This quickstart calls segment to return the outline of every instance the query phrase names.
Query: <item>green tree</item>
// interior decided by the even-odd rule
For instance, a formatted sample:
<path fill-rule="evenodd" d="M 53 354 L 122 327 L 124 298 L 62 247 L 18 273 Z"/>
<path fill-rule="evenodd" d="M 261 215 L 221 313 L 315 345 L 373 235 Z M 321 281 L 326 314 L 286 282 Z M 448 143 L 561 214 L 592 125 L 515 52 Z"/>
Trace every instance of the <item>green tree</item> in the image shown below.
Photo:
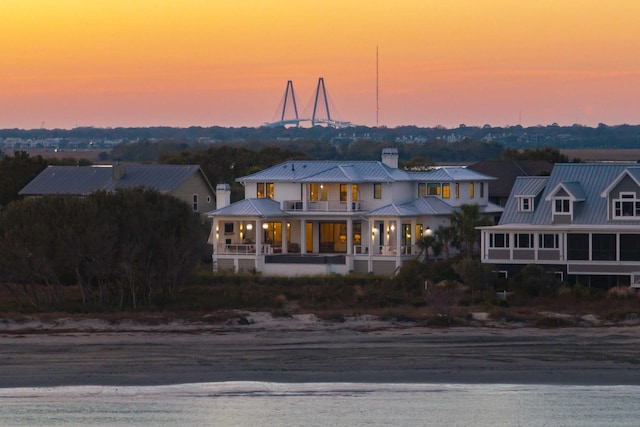
<path fill-rule="evenodd" d="M 47 161 L 41 156 L 31 157 L 26 151 L 16 151 L 13 156 L 5 156 L 0 159 L 0 206 L 5 206 L 10 202 L 18 199 L 20 190 L 47 167 Z"/>
<path fill-rule="evenodd" d="M 124 189 L 114 193 L 98 192 L 83 198 L 72 196 L 51 196 L 27 199 L 11 203 L 0 214 L 0 279 L 22 284 L 23 295 L 37 309 L 59 307 L 63 302 L 63 285 L 76 283 L 81 291 L 83 303 L 102 308 L 112 307 L 136 309 L 159 305 L 169 300 L 190 280 L 200 260 L 201 248 L 205 244 L 207 235 L 202 230 L 199 216 L 185 203 L 173 197 L 145 189 Z"/>

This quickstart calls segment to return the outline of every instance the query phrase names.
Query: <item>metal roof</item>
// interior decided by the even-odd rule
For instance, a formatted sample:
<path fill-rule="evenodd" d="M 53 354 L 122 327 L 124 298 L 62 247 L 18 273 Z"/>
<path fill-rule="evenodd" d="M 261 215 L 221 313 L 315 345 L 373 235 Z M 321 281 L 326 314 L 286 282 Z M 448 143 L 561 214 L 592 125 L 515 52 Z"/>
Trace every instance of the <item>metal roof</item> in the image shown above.
<path fill-rule="evenodd" d="M 514 184 L 512 193 L 514 197 L 537 197 L 544 189 L 548 181 L 548 177 L 518 177 L 514 180 Z"/>
<path fill-rule="evenodd" d="M 451 181 L 469 181 L 494 180 L 495 178 L 467 168 L 458 166 L 447 166 L 434 169 L 430 171 L 422 172 L 411 172 L 414 181 L 430 181 L 434 182 Z"/>
<path fill-rule="evenodd" d="M 376 182 L 413 181 L 430 181 L 434 182 L 449 181 L 467 181 L 490 180 L 494 178 L 463 167 L 441 167 L 427 172 L 412 172 L 390 167 L 378 161 L 315 161 L 291 160 L 247 176 L 237 178 L 237 182 L 334 182 L 353 183 Z"/>
<path fill-rule="evenodd" d="M 47 195 L 60 194 L 85 195 L 98 190 L 113 191 L 120 188 L 147 187 L 165 193 L 174 190 L 186 179 L 196 173 L 201 173 L 198 165 L 142 165 L 128 164 L 126 165 L 118 165 L 125 168 L 125 173 L 120 179 L 114 179 L 112 166 L 49 166 L 36 177 L 20 191 L 19 195 Z M 211 186 L 202 174 L 204 180 L 209 187 Z"/>
<path fill-rule="evenodd" d="M 371 211 L 366 214 L 367 217 L 409 217 L 431 215 L 440 215 L 442 216 L 449 215 L 457 209 L 457 208 L 448 204 L 441 199 L 433 196 L 423 196 L 401 204 L 390 204 Z M 484 214 L 495 213 L 500 213 L 503 209 L 499 206 L 492 203 L 487 203 L 489 204 L 480 206 L 480 212 Z"/>
<path fill-rule="evenodd" d="M 368 212 L 366 216 L 371 217 L 421 216 L 424 215 L 448 215 L 455 209 L 440 199 L 432 196 L 426 196 L 424 197 L 420 197 L 401 204 L 390 204 Z"/>
<path fill-rule="evenodd" d="M 244 199 L 219 209 L 205 213 L 208 216 L 240 216 L 263 217 L 278 217 L 287 216 L 288 214 L 280 209 L 280 203 L 268 198 L 255 198 L 251 199 Z"/>
<path fill-rule="evenodd" d="M 522 177 L 518 178 L 506 205 L 499 225 L 514 224 L 552 225 L 552 206 L 553 200 L 548 196 L 563 184 L 565 189 L 576 191 L 576 186 L 572 184 L 567 189 L 567 183 L 579 183 L 583 193 L 579 194 L 581 201 L 574 202 L 572 225 L 626 225 L 636 226 L 640 225 L 640 220 L 611 220 L 607 218 L 607 198 L 602 196 L 604 192 L 626 169 L 635 174 L 637 168 L 628 163 L 591 163 L 585 164 L 575 163 L 555 164 L 541 196 L 534 205 L 534 212 L 518 212 L 518 205 L 516 195 L 523 193 L 522 188 L 528 185 L 534 185 L 529 180 L 540 179 L 536 177 Z"/>

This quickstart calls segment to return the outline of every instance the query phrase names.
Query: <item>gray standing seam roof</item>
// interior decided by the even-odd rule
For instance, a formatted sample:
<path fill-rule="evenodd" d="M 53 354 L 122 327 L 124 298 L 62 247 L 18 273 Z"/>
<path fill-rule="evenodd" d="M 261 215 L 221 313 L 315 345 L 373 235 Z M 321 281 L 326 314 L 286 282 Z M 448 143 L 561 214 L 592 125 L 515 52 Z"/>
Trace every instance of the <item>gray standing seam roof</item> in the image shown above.
<path fill-rule="evenodd" d="M 286 162 L 235 180 L 239 182 L 348 182 L 356 183 L 371 182 L 414 181 L 436 182 L 449 181 L 466 181 L 493 180 L 494 178 L 463 167 L 443 167 L 425 172 L 411 172 L 389 167 L 378 161 L 304 161 L 297 160 Z"/>
<path fill-rule="evenodd" d="M 584 201 L 574 202 L 573 219 L 571 224 L 578 225 L 640 225 L 640 220 L 611 220 L 607 218 L 607 198 L 602 196 L 603 191 L 626 169 L 636 169 L 633 165 L 626 163 L 609 163 L 587 164 L 570 163 L 555 165 L 549 177 L 542 195 L 536 202 L 533 212 L 518 212 L 518 203 L 516 196 L 523 193 L 523 188 L 534 184 L 530 181 L 539 178 L 535 177 L 521 177 L 517 179 L 500 220 L 500 225 L 517 224 L 546 225 L 552 225 L 552 207 L 553 200 L 546 200 L 547 196 L 562 183 L 578 182 L 583 191 Z"/>

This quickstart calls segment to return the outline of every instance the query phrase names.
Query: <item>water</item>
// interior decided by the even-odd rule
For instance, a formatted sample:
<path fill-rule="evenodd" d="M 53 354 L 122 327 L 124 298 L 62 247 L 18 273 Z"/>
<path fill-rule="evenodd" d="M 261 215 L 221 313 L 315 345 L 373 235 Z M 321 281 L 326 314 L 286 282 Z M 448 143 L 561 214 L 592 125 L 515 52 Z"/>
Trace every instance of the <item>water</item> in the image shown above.
<path fill-rule="evenodd" d="M 0 389 L 0 426 L 178 426 L 182 427 L 203 426 L 407 426 L 554 426 L 637 426 L 640 415 L 638 400 L 639 386 L 597 386 L 422 384 L 293 384 L 242 382 L 229 382 L 146 387 L 102 387 L 98 386 Z"/>

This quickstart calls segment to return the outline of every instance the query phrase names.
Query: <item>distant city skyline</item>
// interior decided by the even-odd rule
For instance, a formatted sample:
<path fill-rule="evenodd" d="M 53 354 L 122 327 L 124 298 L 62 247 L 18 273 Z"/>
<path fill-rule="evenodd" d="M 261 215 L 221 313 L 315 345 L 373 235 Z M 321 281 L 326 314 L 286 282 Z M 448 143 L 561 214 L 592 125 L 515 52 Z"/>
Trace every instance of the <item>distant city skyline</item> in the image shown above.
<path fill-rule="evenodd" d="M 637 28 L 640 4 L 637 0 L 595 0 L 518 2 L 502 0 L 396 0 L 326 0 L 322 2 L 303 2 L 296 0 L 148 0 L 93 2 L 70 0 L 6 0 L 0 3 L 0 52 L 0 128 L 44 128 L 168 126 L 184 127 L 193 126 L 257 127 L 274 119 L 288 80 L 293 80 L 300 113 L 308 109 L 319 77 L 323 77 L 332 103 L 332 117 L 355 125 L 376 126 L 376 46 L 379 50 L 379 125 L 390 127 L 405 125 L 432 127 L 483 126 L 578 124 L 590 126 L 640 123 L 640 33 Z"/>

